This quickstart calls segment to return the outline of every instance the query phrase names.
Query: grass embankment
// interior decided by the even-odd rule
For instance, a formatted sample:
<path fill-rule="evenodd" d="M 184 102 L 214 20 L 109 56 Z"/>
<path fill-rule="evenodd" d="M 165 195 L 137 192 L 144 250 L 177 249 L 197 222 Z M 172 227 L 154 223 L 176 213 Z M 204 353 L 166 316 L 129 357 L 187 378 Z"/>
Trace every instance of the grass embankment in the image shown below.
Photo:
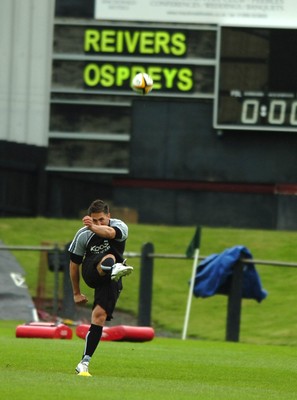
<path fill-rule="evenodd" d="M 260 304 L 253 300 L 243 300 L 240 341 L 252 343 L 297 345 L 297 328 L 296 297 L 297 269 L 256 265 L 264 288 L 268 291 L 268 297 Z M 204 256 L 222 251 L 235 245 L 244 245 L 251 251 L 255 259 L 297 262 L 297 232 L 213 228 L 203 227 L 202 232 L 200 254 Z M 152 319 L 155 327 L 181 334 L 183 325 L 188 293 L 188 281 L 191 275 L 192 260 L 176 260 L 156 259 L 154 263 L 154 278 Z M 35 218 L 1 218 L 0 223 L 1 240 L 8 245 L 38 245 L 42 242 L 63 243 L 69 242 L 81 224 L 79 220 L 70 220 Z M 147 242 L 153 242 L 156 253 L 185 254 L 185 251 L 195 232 L 195 227 L 174 227 L 131 224 L 126 252 L 140 252 L 142 245 Z M 222 341 L 225 337 L 226 311 L 227 297 L 218 295 L 207 299 L 193 298 L 188 334 L 194 338 Z M 128 262 L 135 267 L 134 273 L 124 281 L 124 290 L 118 303 L 118 308 L 136 315 L 138 310 L 139 270 L 140 262 L 139 258 L 130 258 Z M 39 252 L 17 251 L 14 254 L 26 272 L 26 280 L 33 297 L 36 293 L 40 256 Z M 53 274 L 48 271 L 46 279 L 47 292 L 51 295 L 53 286 Z M 84 292 L 91 297 L 91 292 L 82 284 Z"/>

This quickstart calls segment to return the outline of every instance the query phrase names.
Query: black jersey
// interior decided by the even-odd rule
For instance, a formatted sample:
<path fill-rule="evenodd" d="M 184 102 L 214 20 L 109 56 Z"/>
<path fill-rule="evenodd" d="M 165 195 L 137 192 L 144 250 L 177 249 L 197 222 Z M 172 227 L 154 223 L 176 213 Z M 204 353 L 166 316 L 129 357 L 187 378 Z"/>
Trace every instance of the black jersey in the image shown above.
<path fill-rule="evenodd" d="M 109 226 L 114 228 L 116 232 L 116 235 L 114 239 L 108 239 L 100 237 L 86 227 L 82 227 L 76 234 L 69 247 L 70 257 L 73 262 L 80 264 L 83 260 L 86 257 L 97 255 L 103 257 L 104 255 L 109 253 L 114 255 L 116 259 L 116 262 L 123 262 L 123 255 L 128 234 L 128 227 L 124 222 L 118 219 L 110 219 L 110 223 Z"/>

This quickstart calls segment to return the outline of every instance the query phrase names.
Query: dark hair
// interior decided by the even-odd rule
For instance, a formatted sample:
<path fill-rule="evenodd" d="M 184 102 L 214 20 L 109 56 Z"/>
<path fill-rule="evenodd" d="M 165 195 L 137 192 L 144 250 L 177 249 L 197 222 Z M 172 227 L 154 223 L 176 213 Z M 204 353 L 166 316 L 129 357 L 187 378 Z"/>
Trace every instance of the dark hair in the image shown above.
<path fill-rule="evenodd" d="M 109 207 L 107 203 L 106 203 L 102 200 L 96 199 L 98 200 L 94 200 L 90 205 L 88 209 L 88 215 L 90 215 L 93 213 L 98 213 L 103 212 L 104 214 L 108 214 L 109 212 Z"/>

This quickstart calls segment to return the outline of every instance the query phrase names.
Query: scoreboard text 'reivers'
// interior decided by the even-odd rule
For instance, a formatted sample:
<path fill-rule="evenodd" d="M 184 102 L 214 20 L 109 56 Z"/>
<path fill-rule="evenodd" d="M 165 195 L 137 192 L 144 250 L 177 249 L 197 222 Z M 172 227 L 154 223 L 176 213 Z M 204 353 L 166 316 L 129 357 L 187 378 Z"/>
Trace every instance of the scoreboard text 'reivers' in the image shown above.
<path fill-rule="evenodd" d="M 144 56 L 149 55 L 181 57 L 186 55 L 187 51 L 187 36 L 185 32 L 166 31 L 130 29 L 86 29 L 84 39 L 84 49 L 85 53 L 115 54 L 134 55 L 140 55 Z"/>

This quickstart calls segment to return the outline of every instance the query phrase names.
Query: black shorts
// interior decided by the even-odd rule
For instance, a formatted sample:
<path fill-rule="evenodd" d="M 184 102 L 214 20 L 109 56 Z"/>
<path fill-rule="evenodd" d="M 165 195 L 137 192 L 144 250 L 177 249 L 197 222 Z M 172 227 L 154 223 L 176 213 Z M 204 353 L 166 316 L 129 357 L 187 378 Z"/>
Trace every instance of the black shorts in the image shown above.
<path fill-rule="evenodd" d="M 107 321 L 112 320 L 112 314 L 115 308 L 116 303 L 119 297 L 120 293 L 122 289 L 122 283 L 121 278 L 118 282 L 111 280 L 110 273 L 104 276 L 100 276 L 98 272 L 96 267 L 102 258 L 102 256 L 95 255 L 85 259 L 82 266 L 82 276 L 86 284 L 90 287 L 94 289 L 94 301 L 93 308 L 97 305 L 99 305 L 106 311 L 107 315 Z"/>

